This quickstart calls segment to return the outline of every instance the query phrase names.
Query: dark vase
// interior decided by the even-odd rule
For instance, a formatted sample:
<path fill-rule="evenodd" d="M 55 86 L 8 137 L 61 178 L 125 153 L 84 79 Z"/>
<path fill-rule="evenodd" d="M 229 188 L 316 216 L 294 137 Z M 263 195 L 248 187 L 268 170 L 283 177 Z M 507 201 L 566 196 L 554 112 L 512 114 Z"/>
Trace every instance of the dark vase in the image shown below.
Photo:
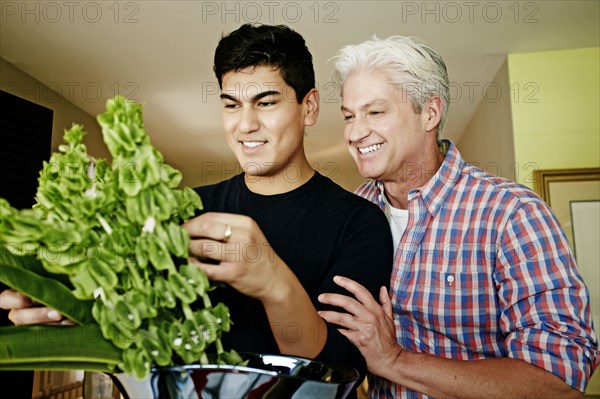
<path fill-rule="evenodd" d="M 345 366 L 327 364 L 297 357 L 276 355 L 242 354 L 249 363 L 245 366 L 215 365 L 194 365 L 154 369 L 146 379 L 141 381 L 124 374 L 113 374 L 113 379 L 126 399 L 246 399 L 271 398 L 312 399 L 345 398 L 353 388 L 359 376 L 355 369 Z"/>

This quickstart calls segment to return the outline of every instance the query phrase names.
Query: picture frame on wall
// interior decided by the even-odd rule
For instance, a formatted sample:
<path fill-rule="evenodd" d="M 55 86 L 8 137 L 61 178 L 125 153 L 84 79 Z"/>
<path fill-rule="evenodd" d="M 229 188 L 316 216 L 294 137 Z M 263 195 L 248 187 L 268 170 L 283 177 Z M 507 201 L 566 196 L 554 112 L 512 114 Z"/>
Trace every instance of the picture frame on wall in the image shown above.
<path fill-rule="evenodd" d="M 571 216 L 572 210 L 571 202 L 588 201 L 600 201 L 600 168 L 582 168 L 578 169 L 567 169 L 537 170 L 534 174 L 534 189 L 540 196 L 551 208 L 558 219 L 573 249 L 575 249 L 574 232 L 573 220 Z"/>

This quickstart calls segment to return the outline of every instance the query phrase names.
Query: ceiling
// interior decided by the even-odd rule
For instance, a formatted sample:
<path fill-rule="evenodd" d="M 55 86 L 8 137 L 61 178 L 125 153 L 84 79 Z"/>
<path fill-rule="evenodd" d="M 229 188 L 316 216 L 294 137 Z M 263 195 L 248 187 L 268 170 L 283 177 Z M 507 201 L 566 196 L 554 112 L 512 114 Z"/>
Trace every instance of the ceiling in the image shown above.
<path fill-rule="evenodd" d="M 144 103 L 145 124 L 155 146 L 161 150 L 169 163 L 187 173 L 195 175 L 209 164 L 219 165 L 234 161 L 221 132 L 219 91 L 212 69 L 213 52 L 221 35 L 230 32 L 244 22 L 285 23 L 304 36 L 313 55 L 322 109 L 317 125 L 308 129 L 306 143 L 309 160 L 322 167 L 351 168 L 353 164 L 343 145 L 339 90 L 330 79 L 332 64 L 328 61 L 342 45 L 361 41 L 375 35 L 383 37 L 395 34 L 419 37 L 438 51 L 446 60 L 452 85 L 450 114 L 444 136 L 457 140 L 508 54 L 600 46 L 600 2 L 596 0 L 580 1 L 290 1 L 227 2 L 217 1 L 98 1 L 87 2 L 38 1 L 2 1 L 2 19 L 0 27 L 0 56 L 60 93 L 90 115 L 103 112 L 105 100 L 117 92 Z"/>

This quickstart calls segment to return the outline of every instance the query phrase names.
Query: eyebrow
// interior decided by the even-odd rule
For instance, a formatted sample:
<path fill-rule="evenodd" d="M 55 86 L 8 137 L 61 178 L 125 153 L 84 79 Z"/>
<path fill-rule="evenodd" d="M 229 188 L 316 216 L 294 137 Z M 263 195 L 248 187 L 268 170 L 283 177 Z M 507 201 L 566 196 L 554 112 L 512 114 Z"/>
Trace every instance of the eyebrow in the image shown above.
<path fill-rule="evenodd" d="M 278 91 L 271 90 L 267 91 L 261 92 L 257 94 L 250 99 L 251 102 L 255 102 L 265 97 L 272 95 L 278 95 L 282 94 Z M 239 99 L 232 95 L 226 93 L 222 93 L 219 97 L 223 100 L 225 99 L 237 102 L 239 102 Z"/>
<path fill-rule="evenodd" d="M 365 110 L 370 107 L 374 105 L 376 105 L 385 104 L 389 102 L 388 100 L 381 99 L 377 99 L 369 102 L 360 106 L 359 109 L 361 110 Z M 344 112 L 353 112 L 346 108 L 343 104 L 341 107 L 341 111 Z"/>

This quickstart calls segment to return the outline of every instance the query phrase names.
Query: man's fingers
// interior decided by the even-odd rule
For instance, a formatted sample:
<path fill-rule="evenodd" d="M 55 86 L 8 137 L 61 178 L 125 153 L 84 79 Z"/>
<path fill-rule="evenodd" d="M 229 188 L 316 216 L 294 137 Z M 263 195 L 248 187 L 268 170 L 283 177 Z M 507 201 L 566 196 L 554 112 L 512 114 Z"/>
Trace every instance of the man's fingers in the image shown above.
<path fill-rule="evenodd" d="M 366 305 L 371 305 L 376 302 L 369 291 L 365 287 L 353 280 L 349 278 L 341 276 L 335 276 L 333 279 L 336 284 L 354 294 L 357 300 Z"/>
<path fill-rule="evenodd" d="M 44 324 L 55 323 L 62 320 L 63 316 L 56 311 L 47 307 L 30 307 L 32 308 L 18 309 L 11 310 L 8 315 L 9 320 L 16 325 L 21 325 Z"/>
<path fill-rule="evenodd" d="M 359 341 L 357 337 L 356 336 L 356 332 L 341 328 L 336 330 L 346 337 L 349 341 L 360 349 L 359 345 Z"/>
<path fill-rule="evenodd" d="M 0 307 L 9 310 L 8 319 L 16 325 L 47 324 L 54 324 L 65 320 L 61 314 L 51 308 L 40 306 L 35 306 L 38 304 L 27 296 L 13 289 L 9 289 L 0 293 Z"/>
<path fill-rule="evenodd" d="M 204 263 L 195 258 L 190 258 L 188 263 L 195 265 L 201 269 L 206 275 L 210 280 L 226 282 L 230 282 L 234 277 L 234 273 L 231 268 L 231 265 L 227 264 L 212 265 L 210 264 Z"/>
<path fill-rule="evenodd" d="M 197 221 L 191 220 L 183 225 L 184 228 L 192 238 L 205 238 L 216 241 L 225 242 L 229 241 L 234 232 L 235 228 L 230 224 L 220 222 L 216 221 L 212 222 L 202 221 L 203 220 Z"/>
<path fill-rule="evenodd" d="M 393 313 L 391 301 L 389 295 L 385 286 L 380 287 L 380 293 L 379 298 L 380 302 L 385 314 L 390 318 L 393 319 Z"/>
<path fill-rule="evenodd" d="M 335 324 L 350 330 L 356 329 L 354 317 L 350 314 L 332 311 L 318 311 L 318 314 L 326 321 L 332 324 Z"/>
<path fill-rule="evenodd" d="M 230 243 L 223 243 L 217 242 L 213 240 L 207 239 L 195 239 L 190 241 L 189 249 L 191 254 L 201 259 L 210 259 L 218 261 L 222 261 L 224 254 L 224 245 L 230 246 Z"/>
<path fill-rule="evenodd" d="M 354 315 L 358 315 L 361 311 L 363 307 L 358 301 L 351 297 L 344 295 L 332 293 L 326 293 L 319 295 L 318 300 L 322 303 L 332 305 L 341 308 Z"/>
<path fill-rule="evenodd" d="M 12 309 L 19 309 L 26 308 L 32 306 L 36 304 L 32 299 L 25 295 L 13 289 L 8 289 L 0 293 L 0 308 L 9 310 Z"/>
<path fill-rule="evenodd" d="M 377 313 L 379 308 L 381 307 L 380 305 L 366 288 L 360 284 L 353 280 L 349 278 L 341 276 L 335 276 L 333 280 L 338 285 L 352 293 L 356 298 L 357 301 L 362 305 L 361 309 L 363 308 L 372 313 Z"/>
<path fill-rule="evenodd" d="M 318 311 L 319 315 L 325 320 L 331 324 L 335 324 L 344 328 L 338 328 L 338 331 L 345 336 L 355 345 L 360 349 L 371 344 L 374 338 L 375 330 L 371 325 L 364 325 L 358 322 L 352 315 L 331 311 Z"/>
<path fill-rule="evenodd" d="M 224 242 L 231 241 L 236 232 L 247 229 L 250 219 L 246 216 L 226 213 L 208 212 L 189 220 L 182 226 L 192 238 L 205 238 L 217 241 Z"/>

